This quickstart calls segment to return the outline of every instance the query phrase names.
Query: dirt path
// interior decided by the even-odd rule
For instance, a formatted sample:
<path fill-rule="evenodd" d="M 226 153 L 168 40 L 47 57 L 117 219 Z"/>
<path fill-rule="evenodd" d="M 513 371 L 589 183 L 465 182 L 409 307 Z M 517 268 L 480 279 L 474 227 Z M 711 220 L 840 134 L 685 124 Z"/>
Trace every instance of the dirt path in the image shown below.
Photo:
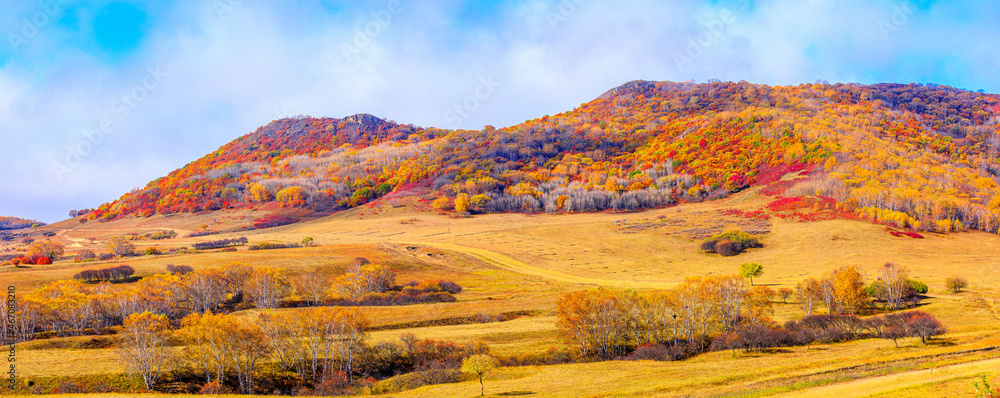
<path fill-rule="evenodd" d="M 776 395 L 776 397 L 828 397 L 832 398 L 865 397 L 896 390 L 928 384 L 938 383 L 957 378 L 974 376 L 984 372 L 994 372 L 1000 365 L 1000 358 L 996 358 L 944 366 L 930 369 L 917 370 L 861 379 L 800 390 L 794 392 Z M 970 392 L 972 387 L 970 382 Z"/>
<path fill-rule="evenodd" d="M 664 289 L 672 286 L 663 282 L 605 279 L 590 278 L 567 274 L 535 266 L 529 265 L 505 255 L 482 249 L 473 248 L 454 244 L 433 242 L 411 242 L 406 244 L 422 245 L 469 255 L 490 264 L 510 271 L 528 275 L 536 276 L 555 281 L 569 283 L 602 286 L 607 287 L 640 289 L 649 288 Z"/>

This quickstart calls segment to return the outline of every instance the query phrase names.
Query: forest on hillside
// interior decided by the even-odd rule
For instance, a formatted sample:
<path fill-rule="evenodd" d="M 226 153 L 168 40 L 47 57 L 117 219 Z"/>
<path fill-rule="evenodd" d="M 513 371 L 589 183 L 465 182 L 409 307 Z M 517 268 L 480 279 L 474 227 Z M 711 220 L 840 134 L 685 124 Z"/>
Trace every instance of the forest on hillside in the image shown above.
<path fill-rule="evenodd" d="M 270 203 L 324 213 L 354 207 L 395 192 L 403 195 L 417 187 L 431 188 L 434 207 L 474 212 L 554 212 L 626 211 L 717 198 L 751 187 L 773 183 L 787 171 L 805 171 L 809 176 L 780 194 L 791 196 L 822 196 L 836 201 L 838 208 L 866 218 L 906 228 L 944 232 L 971 228 L 995 233 L 1000 225 L 1000 198 L 997 194 L 1000 97 L 936 85 L 904 84 L 806 84 L 795 86 L 770 86 L 738 82 L 684 83 L 636 81 L 620 86 L 573 110 L 504 128 L 485 127 L 481 130 L 446 130 L 399 124 L 366 114 L 341 119 L 300 117 L 277 120 L 175 171 L 86 214 L 87 219 L 111 220 L 123 217 L 255 207 Z"/>

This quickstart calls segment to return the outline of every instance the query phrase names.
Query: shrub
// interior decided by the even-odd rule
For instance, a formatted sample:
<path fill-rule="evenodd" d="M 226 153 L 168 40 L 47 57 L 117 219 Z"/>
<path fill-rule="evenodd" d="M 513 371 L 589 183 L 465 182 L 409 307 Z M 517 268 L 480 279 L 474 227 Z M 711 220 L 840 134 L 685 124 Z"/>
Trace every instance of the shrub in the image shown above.
<path fill-rule="evenodd" d="M 76 261 L 80 261 L 92 259 L 96 258 L 96 256 L 94 252 L 90 250 L 86 249 L 79 251 L 75 259 Z"/>
<path fill-rule="evenodd" d="M 154 247 L 149 247 L 151 248 L 147 248 L 144 252 L 145 255 L 157 255 L 161 254 L 159 250 L 158 249 Z"/>
<path fill-rule="evenodd" d="M 968 286 L 967 280 L 962 277 L 958 276 L 954 276 L 946 279 L 946 288 L 953 293 L 959 293 Z"/>
<path fill-rule="evenodd" d="M 259 250 L 284 249 L 285 248 L 296 248 L 301 247 L 301 244 L 295 243 L 287 243 L 265 242 L 261 242 L 256 244 L 255 244 L 248 247 L 248 250 L 254 251 Z"/>
<path fill-rule="evenodd" d="M 232 246 L 239 246 L 244 245 L 248 243 L 248 239 L 245 237 L 239 237 L 241 238 L 228 239 L 224 239 L 212 241 L 195 243 L 193 245 L 194 249 L 199 250 L 208 250 L 222 248 Z"/>
<path fill-rule="evenodd" d="M 742 246 L 738 242 L 734 242 L 729 240 L 723 240 L 718 242 L 715 246 L 715 251 L 719 254 L 723 256 L 734 256 L 742 252 Z"/>
<path fill-rule="evenodd" d="M 926 294 L 929 289 L 927 284 L 923 282 L 916 280 L 909 279 L 907 282 L 911 286 L 915 293 L 920 294 Z"/>
<path fill-rule="evenodd" d="M 34 260 L 34 264 L 39 265 L 49 265 L 53 264 L 51 259 L 47 257 L 42 256 L 35 259 Z"/>
<path fill-rule="evenodd" d="M 101 253 L 99 256 L 99 260 L 101 261 L 105 261 L 113 259 L 115 257 L 113 254 L 109 253 Z"/>
<path fill-rule="evenodd" d="M 89 283 L 104 281 L 113 282 L 121 282 L 126 280 L 132 276 L 135 272 L 134 268 L 128 265 L 121 265 L 119 266 L 93 270 L 85 270 L 74 275 L 74 278 Z"/>
<path fill-rule="evenodd" d="M 291 224 L 300 221 L 295 218 L 286 217 L 282 216 L 269 216 L 267 217 L 261 218 L 254 220 L 254 228 L 259 229 L 268 228 Z"/>
<path fill-rule="evenodd" d="M 213 395 L 232 394 L 231 390 L 217 381 L 215 381 L 206 383 L 199 389 L 198 393 L 205 395 Z"/>
<path fill-rule="evenodd" d="M 756 237 L 740 230 L 729 230 L 706 239 L 701 245 L 701 250 L 707 253 L 717 253 L 724 256 L 732 256 L 741 253 L 747 249 L 762 247 Z"/>
<path fill-rule="evenodd" d="M 675 355 L 672 355 L 671 349 L 661 344 L 647 344 L 649 343 L 638 346 L 632 353 L 625 357 L 626 360 L 643 360 L 666 361 L 675 359 Z"/>
<path fill-rule="evenodd" d="M 448 281 L 439 281 L 438 285 L 442 291 L 453 294 L 457 294 L 462 291 L 462 287 L 455 283 Z"/>
<path fill-rule="evenodd" d="M 180 265 L 166 264 L 166 268 L 169 273 L 177 275 L 181 275 L 193 272 L 193 267 L 186 265 Z"/>

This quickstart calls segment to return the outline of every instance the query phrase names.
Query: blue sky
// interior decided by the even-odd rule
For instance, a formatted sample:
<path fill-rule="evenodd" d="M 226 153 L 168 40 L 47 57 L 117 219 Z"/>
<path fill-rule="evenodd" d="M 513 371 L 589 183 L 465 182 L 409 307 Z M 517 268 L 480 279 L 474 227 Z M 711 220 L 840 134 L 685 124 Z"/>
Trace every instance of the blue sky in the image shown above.
<path fill-rule="evenodd" d="M 123 1 L 40 0 L 3 3 L 0 22 L 0 140 L 4 166 L 0 173 L 0 215 L 34 218 L 48 222 L 64 219 L 69 209 L 97 206 L 167 173 L 274 119 L 301 114 L 340 117 L 362 112 L 422 126 L 479 128 L 487 124 L 502 126 L 568 110 L 628 80 L 726 80 L 785 85 L 825 80 L 832 82 L 929 82 L 1000 93 L 999 6 L 990 1 L 841 1 L 825 0 L 607 1 L 586 0 L 520 1 L 274 1 L 252 0 Z"/>

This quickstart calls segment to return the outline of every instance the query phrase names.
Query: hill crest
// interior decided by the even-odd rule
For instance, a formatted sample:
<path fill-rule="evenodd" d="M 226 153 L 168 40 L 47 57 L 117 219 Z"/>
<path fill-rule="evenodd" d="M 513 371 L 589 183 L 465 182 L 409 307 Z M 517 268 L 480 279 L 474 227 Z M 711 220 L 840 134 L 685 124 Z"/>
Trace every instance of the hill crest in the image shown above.
<path fill-rule="evenodd" d="M 438 198 L 435 207 L 484 212 L 527 211 L 531 212 L 622 211 L 710 199 L 773 181 L 775 172 L 797 165 L 813 165 L 812 186 L 799 185 L 792 193 L 829 196 L 846 209 L 876 220 L 914 229 L 950 230 L 970 227 L 995 232 L 1000 223 L 1000 196 L 994 200 L 1000 168 L 996 156 L 1000 141 L 997 137 L 1000 112 L 997 96 L 934 85 L 902 84 L 805 84 L 797 86 L 767 86 L 744 82 L 680 83 L 637 80 L 625 83 L 574 110 L 499 129 L 457 131 L 402 125 L 366 114 L 338 118 L 288 118 L 275 121 L 88 215 L 92 219 L 260 206 L 269 203 L 326 212 L 358 206 L 418 182 L 427 183 Z"/>

